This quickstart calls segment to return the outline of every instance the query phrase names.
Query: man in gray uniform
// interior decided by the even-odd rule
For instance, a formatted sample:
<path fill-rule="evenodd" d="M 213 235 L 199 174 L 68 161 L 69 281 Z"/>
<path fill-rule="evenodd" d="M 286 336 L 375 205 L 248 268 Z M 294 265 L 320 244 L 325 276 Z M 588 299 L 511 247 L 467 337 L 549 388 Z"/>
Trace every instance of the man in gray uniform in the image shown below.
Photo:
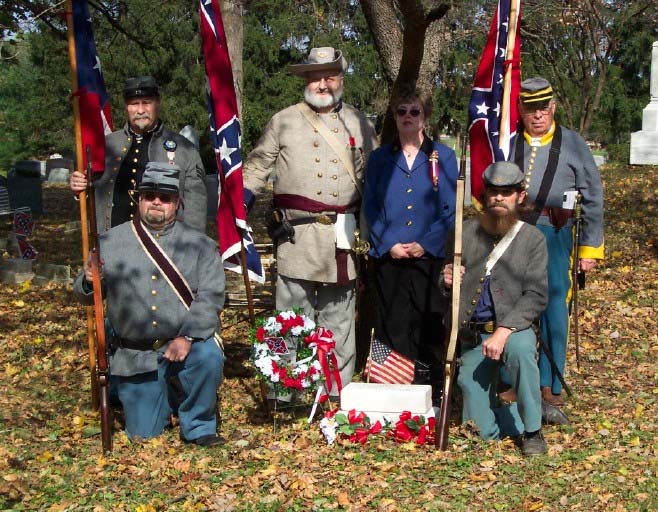
<path fill-rule="evenodd" d="M 189 140 L 165 127 L 159 118 L 160 106 L 159 87 L 152 76 L 139 76 L 126 79 L 124 90 L 125 107 L 127 122 L 123 128 L 106 136 L 106 149 L 105 170 L 95 184 L 98 231 L 102 232 L 129 220 L 134 217 L 137 207 L 134 195 L 147 162 L 167 162 L 181 167 L 180 187 L 183 206 L 178 213 L 178 219 L 205 234 L 207 211 L 207 196 L 204 167 L 197 149 Z M 73 192 L 77 194 L 85 189 L 87 182 L 84 173 L 74 171 L 71 175 L 70 185 Z"/>
<path fill-rule="evenodd" d="M 215 337 L 219 327 L 218 315 L 224 304 L 224 273 L 216 242 L 175 219 L 180 204 L 179 189 L 180 168 L 173 164 L 149 162 L 139 185 L 138 217 L 111 229 L 99 236 L 104 295 L 107 299 L 107 317 L 115 332 L 110 342 L 110 372 L 116 378 L 116 387 L 125 412 L 127 434 L 132 438 L 147 438 L 159 435 L 169 423 L 172 412 L 169 379 L 177 375 L 184 393 L 178 407 L 182 439 L 203 446 L 218 444 L 220 440 L 216 433 L 216 391 L 222 381 L 224 354 Z M 88 305 L 93 303 L 91 271 L 88 262 L 74 283 L 74 291 L 80 302 Z M 180 273 L 189 291 L 174 288 L 171 284 Z M 173 263 L 173 268 L 167 268 L 166 259 Z M 187 292 L 189 303 L 183 303 Z"/>
<path fill-rule="evenodd" d="M 459 337 L 461 345 L 461 363 L 458 382 L 463 394 L 463 421 L 474 420 L 484 440 L 524 434 L 522 448 L 524 455 L 539 455 L 548 449 L 541 433 L 542 414 L 535 334 L 531 325 L 546 306 L 548 295 L 546 242 L 538 229 L 519 220 L 519 207 L 525 198 L 524 175 L 514 163 L 498 162 L 489 166 L 483 174 L 485 211 L 477 218 L 468 219 L 464 224 L 461 276 L 462 282 L 459 313 Z M 517 403 L 497 409 L 496 387 L 501 363 L 505 368 L 517 397 Z M 453 267 L 451 263 L 444 268 L 443 282 L 446 289 L 451 289 L 453 282 Z"/>
<path fill-rule="evenodd" d="M 603 194 L 601 178 L 588 146 L 579 134 L 555 122 L 556 105 L 553 89 L 548 81 L 540 76 L 523 80 L 519 97 L 519 111 L 525 131 L 516 138 L 513 154 L 515 163 L 524 171 L 527 199 L 533 211 L 522 219 L 534 225 L 545 235 L 548 251 L 549 303 L 541 318 L 542 337 L 549 349 L 560 373 L 564 374 L 569 323 L 569 302 L 571 298 L 571 264 L 576 264 L 581 272 L 591 271 L 604 256 L 603 223 Z M 543 399 L 555 406 L 563 405 L 560 381 L 545 353 L 541 350 L 539 362 Z M 582 219 L 578 253 L 573 255 L 573 214 L 577 193 L 581 196 Z"/>
<path fill-rule="evenodd" d="M 340 50 L 325 47 L 311 49 L 307 62 L 289 67 L 290 72 L 305 78 L 304 101 L 283 110 L 273 116 L 258 143 L 247 159 L 243 171 L 247 205 L 264 187 L 270 174 L 275 173 L 273 204 L 294 229 L 294 237 L 281 237 L 276 240 L 278 278 L 276 288 L 276 307 L 283 310 L 297 305 L 319 323 L 333 331 L 336 342 L 336 354 L 343 386 L 352 380 L 355 360 L 355 334 L 354 330 L 356 262 L 351 246 L 361 201 L 361 193 L 367 159 L 371 151 L 377 144 L 373 125 L 361 112 L 341 101 L 343 78 L 347 63 Z M 334 398 L 340 392 L 334 384 L 330 392 Z"/>

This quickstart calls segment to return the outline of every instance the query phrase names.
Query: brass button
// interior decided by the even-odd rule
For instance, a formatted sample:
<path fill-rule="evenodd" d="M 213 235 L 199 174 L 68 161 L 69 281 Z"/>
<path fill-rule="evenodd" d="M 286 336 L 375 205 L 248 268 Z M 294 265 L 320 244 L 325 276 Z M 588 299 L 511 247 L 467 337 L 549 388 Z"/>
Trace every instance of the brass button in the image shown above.
<path fill-rule="evenodd" d="M 135 157 L 133 161 L 136 163 L 138 162 L 138 159 L 136 158 Z"/>
<path fill-rule="evenodd" d="M 318 133 L 318 130 L 316 129 L 313 130 L 315 131 L 313 132 Z"/>
<path fill-rule="evenodd" d="M 476 291 L 477 294 L 481 294 L 482 292 L 481 288 L 478 288 Z"/>
<path fill-rule="evenodd" d="M 531 171 L 533 167 L 534 166 L 530 165 L 528 167 L 528 171 Z"/>
<path fill-rule="evenodd" d="M 407 190 L 406 188 L 406 193 L 410 193 L 412 192 L 412 188 L 408 188 Z"/>
<path fill-rule="evenodd" d="M 324 175 L 323 174 L 322 172 L 318 172 L 317 175 L 318 178 L 320 178 Z"/>
<path fill-rule="evenodd" d="M 472 305 L 476 305 L 477 303 L 477 302 L 474 298 L 471 302 Z"/>
<path fill-rule="evenodd" d="M 156 290 L 152 290 L 151 293 L 154 297 L 155 296 L 157 295 L 157 291 Z"/>
<path fill-rule="evenodd" d="M 157 311 L 157 307 L 156 305 L 152 305 L 151 308 L 152 311 Z"/>
<path fill-rule="evenodd" d="M 336 159 L 332 159 L 331 162 L 335 164 L 336 163 L 339 161 Z"/>
<path fill-rule="evenodd" d="M 412 225 L 412 221 L 410 220 L 406 222 L 407 227 L 408 226 L 411 226 Z"/>
<path fill-rule="evenodd" d="M 332 175 L 332 177 L 330 177 L 334 180 L 337 180 L 338 176 L 337 178 L 337 175 Z"/>
<path fill-rule="evenodd" d="M 152 321 L 152 326 L 155 327 L 158 325 L 157 321 L 153 320 L 155 321 Z"/>
<path fill-rule="evenodd" d="M 155 274 L 151 276 L 151 278 L 153 281 L 157 280 L 158 276 L 157 278 L 157 274 L 156 276 Z"/>
<path fill-rule="evenodd" d="M 160 233 L 156 233 L 155 236 L 155 238 L 159 239 L 160 237 Z M 131 216 L 132 218 L 132 215 Z"/>
<path fill-rule="evenodd" d="M 130 216 L 131 220 L 132 218 L 133 220 L 134 214 L 131 213 Z"/>
<path fill-rule="evenodd" d="M 331 117 L 333 118 L 331 119 L 337 119 L 337 115 L 335 114 L 334 113 Z"/>
<path fill-rule="evenodd" d="M 338 195 L 338 193 L 337 192 L 333 192 L 332 195 L 333 197 L 337 197 Z"/>
<path fill-rule="evenodd" d="M 137 169 L 133 168 L 132 171 L 132 172 L 134 175 L 137 171 Z"/>
<path fill-rule="evenodd" d="M 466 310 L 466 314 L 470 316 L 472 314 L 472 310 L 471 309 L 467 309 L 469 310 Z"/>
<path fill-rule="evenodd" d="M 332 131 L 335 133 L 338 133 L 338 129 L 336 128 L 335 127 Z"/>
<path fill-rule="evenodd" d="M 534 160 L 535 161 L 534 157 L 532 157 L 529 159 L 529 163 L 532 164 L 534 164 Z"/>
<path fill-rule="evenodd" d="M 413 209 L 413 205 L 408 205 L 407 204 L 406 209 L 409 210 Z"/>
<path fill-rule="evenodd" d="M 462 322 L 462 326 L 466 326 L 468 322 L 467 320 L 463 320 Z"/>
<path fill-rule="evenodd" d="M 108 196 L 112 195 L 112 192 L 110 191 L 109 190 L 107 194 Z"/>
<path fill-rule="evenodd" d="M 316 163 L 319 163 L 320 162 L 320 158 L 316 157 L 315 160 Z"/>
<path fill-rule="evenodd" d="M 319 145 L 319 141 L 318 143 L 317 141 L 313 143 L 314 147 L 318 147 Z"/>
<path fill-rule="evenodd" d="M 317 195 L 321 195 L 322 193 L 322 191 L 317 191 L 316 193 Z"/>
<path fill-rule="evenodd" d="M 479 281 L 480 283 L 484 283 L 485 282 L 485 278 L 480 278 Z"/>
<path fill-rule="evenodd" d="M 139 149 L 135 149 L 135 153 L 139 153 Z"/>
<path fill-rule="evenodd" d="M 124 146 L 121 151 L 124 152 L 128 151 L 127 150 L 126 146 L 125 148 Z"/>

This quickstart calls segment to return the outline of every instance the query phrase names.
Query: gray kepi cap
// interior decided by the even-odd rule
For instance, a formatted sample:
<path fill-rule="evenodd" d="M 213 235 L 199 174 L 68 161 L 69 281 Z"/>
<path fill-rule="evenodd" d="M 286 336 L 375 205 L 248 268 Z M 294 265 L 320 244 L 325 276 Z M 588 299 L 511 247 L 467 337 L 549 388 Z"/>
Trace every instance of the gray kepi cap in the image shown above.
<path fill-rule="evenodd" d="M 490 164 L 483 173 L 483 181 L 486 187 L 510 187 L 523 188 L 523 183 L 525 176 L 518 166 L 514 163 L 506 161 L 501 161 Z"/>
<path fill-rule="evenodd" d="M 138 192 L 152 191 L 164 194 L 179 194 L 179 178 L 181 169 L 178 165 L 161 162 L 148 162 L 138 187 Z"/>
<path fill-rule="evenodd" d="M 346 71 L 347 67 L 347 61 L 343 56 L 342 52 L 331 47 L 321 47 L 319 48 L 312 48 L 309 53 L 307 60 L 300 64 L 289 65 L 288 69 L 291 74 L 302 76 L 307 72 L 329 70 L 334 70 L 339 73 Z"/>
<path fill-rule="evenodd" d="M 125 81 L 123 94 L 125 100 L 140 97 L 159 97 L 159 87 L 154 77 L 150 76 L 139 76 L 135 77 L 130 77 Z"/>

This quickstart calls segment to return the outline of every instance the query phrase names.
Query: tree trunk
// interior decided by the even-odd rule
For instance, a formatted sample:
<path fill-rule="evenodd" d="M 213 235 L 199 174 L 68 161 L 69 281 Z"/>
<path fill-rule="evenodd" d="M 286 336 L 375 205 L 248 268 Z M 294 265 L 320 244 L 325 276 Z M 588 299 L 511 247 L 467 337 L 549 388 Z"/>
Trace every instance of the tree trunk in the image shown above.
<path fill-rule="evenodd" d="M 241 99 L 243 90 L 243 64 L 242 60 L 243 48 L 243 0 L 221 0 L 220 5 L 229 54 L 233 75 L 239 116 L 241 117 L 242 107 Z"/>

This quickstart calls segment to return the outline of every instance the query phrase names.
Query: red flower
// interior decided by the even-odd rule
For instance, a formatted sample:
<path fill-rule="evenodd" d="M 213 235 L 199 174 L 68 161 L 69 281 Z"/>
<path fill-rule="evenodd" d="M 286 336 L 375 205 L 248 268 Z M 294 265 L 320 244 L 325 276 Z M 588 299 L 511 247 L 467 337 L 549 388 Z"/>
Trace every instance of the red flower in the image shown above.
<path fill-rule="evenodd" d="M 362 427 L 358 427 L 355 431 L 356 440 L 360 443 L 362 444 L 366 444 L 368 437 L 370 433 L 368 429 Z"/>
<path fill-rule="evenodd" d="M 337 407 L 335 409 L 325 412 L 324 416 L 327 418 L 332 418 L 337 414 L 340 409 L 341 408 Z"/>
<path fill-rule="evenodd" d="M 395 440 L 399 442 L 407 442 L 413 438 L 413 433 L 405 423 L 399 420 L 396 424 L 394 434 Z"/>
<path fill-rule="evenodd" d="M 410 419 L 411 419 L 411 415 L 410 411 L 404 411 L 400 414 L 399 418 L 399 422 L 405 422 Z"/>
<path fill-rule="evenodd" d="M 380 421 L 378 420 L 375 424 L 370 427 L 369 432 L 371 434 L 377 434 L 381 432 L 382 430 L 382 425 Z"/>
<path fill-rule="evenodd" d="M 364 412 L 360 412 L 359 414 L 356 414 L 356 411 L 357 410 L 353 409 L 348 412 L 348 419 L 350 424 L 360 423 L 364 423 L 363 422 L 365 418 L 366 417 Z"/>
<path fill-rule="evenodd" d="M 266 332 L 264 328 L 265 327 L 260 326 L 256 331 L 256 338 L 259 342 L 263 343 L 266 337 Z"/>
<path fill-rule="evenodd" d="M 304 389 L 303 388 L 301 381 L 301 380 L 288 377 L 286 377 L 283 381 L 283 385 L 288 388 L 292 388 L 300 390 Z"/>

